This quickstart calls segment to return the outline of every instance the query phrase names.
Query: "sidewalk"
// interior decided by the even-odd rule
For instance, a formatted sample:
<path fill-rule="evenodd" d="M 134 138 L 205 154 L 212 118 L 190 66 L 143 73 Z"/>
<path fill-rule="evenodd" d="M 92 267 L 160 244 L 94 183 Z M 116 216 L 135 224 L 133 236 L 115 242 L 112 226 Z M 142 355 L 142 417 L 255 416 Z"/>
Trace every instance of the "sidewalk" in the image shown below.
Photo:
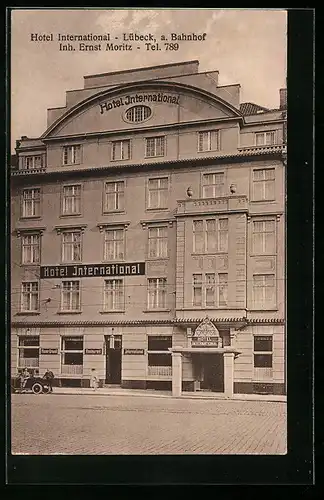
<path fill-rule="evenodd" d="M 120 387 L 108 387 L 95 390 L 88 388 L 76 388 L 64 387 L 66 388 L 53 387 L 53 395 L 58 394 L 81 395 L 112 396 L 133 396 L 163 398 L 173 398 L 171 391 L 142 390 L 138 389 L 124 389 Z M 287 402 L 287 397 L 283 395 L 273 395 L 269 394 L 265 395 L 261 394 L 235 394 L 231 400 L 262 401 L 283 402 Z M 200 391 L 196 392 L 189 392 L 185 391 L 178 399 L 192 399 L 215 400 L 229 400 L 226 396 L 222 393 L 216 393 Z"/>

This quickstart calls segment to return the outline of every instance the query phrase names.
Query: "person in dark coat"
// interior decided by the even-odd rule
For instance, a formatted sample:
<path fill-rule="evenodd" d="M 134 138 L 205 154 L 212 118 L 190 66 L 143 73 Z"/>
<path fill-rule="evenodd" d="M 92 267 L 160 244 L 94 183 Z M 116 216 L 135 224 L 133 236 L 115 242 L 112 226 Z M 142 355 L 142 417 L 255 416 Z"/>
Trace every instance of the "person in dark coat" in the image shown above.
<path fill-rule="evenodd" d="M 47 368 L 47 369 L 43 377 L 47 382 L 49 386 L 49 392 L 53 392 L 53 388 L 52 388 L 54 376 L 53 372 Z"/>

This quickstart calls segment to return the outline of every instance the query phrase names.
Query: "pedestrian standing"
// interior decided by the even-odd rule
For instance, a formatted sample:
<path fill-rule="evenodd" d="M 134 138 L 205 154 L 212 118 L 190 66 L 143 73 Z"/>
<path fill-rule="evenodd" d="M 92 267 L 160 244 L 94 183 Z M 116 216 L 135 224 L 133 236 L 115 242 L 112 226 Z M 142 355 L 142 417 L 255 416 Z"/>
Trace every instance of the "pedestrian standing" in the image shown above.
<path fill-rule="evenodd" d="M 94 392 L 98 387 L 99 383 L 99 379 L 97 374 L 95 368 L 92 368 L 91 370 L 90 383 L 90 387 L 93 388 Z"/>
<path fill-rule="evenodd" d="M 47 368 L 45 373 L 43 377 L 47 382 L 49 387 L 49 392 L 53 392 L 53 383 L 54 375 L 52 371 Z"/>

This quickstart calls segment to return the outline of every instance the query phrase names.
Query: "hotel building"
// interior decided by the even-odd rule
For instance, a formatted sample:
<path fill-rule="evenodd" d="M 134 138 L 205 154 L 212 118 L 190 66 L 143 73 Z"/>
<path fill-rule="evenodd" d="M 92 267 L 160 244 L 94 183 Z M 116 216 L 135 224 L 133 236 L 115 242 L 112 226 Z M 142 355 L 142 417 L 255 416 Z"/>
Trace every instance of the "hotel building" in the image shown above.
<path fill-rule="evenodd" d="M 127 388 L 150 388 L 171 390 L 176 397 L 183 391 L 207 390 L 224 393 L 229 399 L 235 393 L 285 394 L 285 169 L 286 89 L 278 90 L 278 109 L 267 109 L 255 103 L 240 103 L 240 84 L 218 86 L 218 71 L 198 72 L 198 61 L 179 63 L 85 76 L 83 89 L 66 91 L 66 106 L 48 109 L 47 129 L 40 138 L 21 137 L 16 144 L 17 166 L 11 170 L 11 294 L 11 371 L 13 377 L 26 366 L 32 373 L 43 375 L 47 367 L 53 371 L 57 385 L 89 387 L 91 368 L 97 369 L 101 386 L 115 384 Z"/>

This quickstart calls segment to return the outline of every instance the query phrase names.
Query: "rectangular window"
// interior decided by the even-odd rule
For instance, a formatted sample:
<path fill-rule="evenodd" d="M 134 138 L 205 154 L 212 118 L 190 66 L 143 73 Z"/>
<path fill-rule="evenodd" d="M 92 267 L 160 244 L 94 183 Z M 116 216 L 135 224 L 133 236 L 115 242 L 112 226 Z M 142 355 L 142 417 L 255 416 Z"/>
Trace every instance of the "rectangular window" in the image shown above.
<path fill-rule="evenodd" d="M 39 367 L 39 336 L 19 336 L 18 345 L 18 368 L 25 368 L 34 369 Z"/>
<path fill-rule="evenodd" d="M 22 196 L 22 217 L 40 217 L 40 188 L 31 188 L 29 189 L 24 189 Z"/>
<path fill-rule="evenodd" d="M 118 181 L 116 182 L 106 182 L 105 185 L 104 208 L 104 212 L 116 211 L 120 211 L 124 210 L 124 189 L 125 191 L 124 181 Z"/>
<path fill-rule="evenodd" d="M 224 193 L 224 173 L 209 173 L 203 175 L 202 182 L 202 198 L 213 198 L 222 196 Z"/>
<path fill-rule="evenodd" d="M 193 223 L 193 253 L 204 253 L 227 252 L 228 248 L 228 218 L 220 218 L 218 219 L 194 220 Z"/>
<path fill-rule="evenodd" d="M 81 162 L 81 146 L 79 145 L 74 145 L 70 146 L 65 146 L 63 149 L 63 165 L 80 164 Z"/>
<path fill-rule="evenodd" d="M 36 280 L 32 282 L 23 282 L 21 292 L 21 310 L 28 312 L 34 312 L 39 310 L 39 284 Z"/>
<path fill-rule="evenodd" d="M 113 161 L 118 160 L 127 160 L 131 158 L 131 141 L 129 140 L 123 140 L 121 141 L 113 141 L 112 144 L 112 154 L 111 158 Z"/>
<path fill-rule="evenodd" d="M 122 279 L 108 279 L 110 280 L 105 280 L 104 285 L 104 310 L 124 310 L 124 285 Z"/>
<path fill-rule="evenodd" d="M 228 276 L 226 273 L 219 273 L 218 275 L 214 273 L 208 273 L 204 274 L 193 274 L 193 306 L 200 307 L 222 307 L 227 306 L 227 298 Z"/>
<path fill-rule="evenodd" d="M 210 131 L 198 132 L 198 152 L 215 151 L 219 150 L 220 148 L 220 135 L 218 130 L 212 130 Z"/>
<path fill-rule="evenodd" d="M 40 261 L 40 234 L 27 234 L 22 236 L 22 264 L 38 264 Z"/>
<path fill-rule="evenodd" d="M 113 260 L 123 260 L 125 256 L 125 231 L 122 229 L 110 229 L 105 231 L 104 246 L 104 260 L 108 261 Z"/>
<path fill-rule="evenodd" d="M 167 249 L 168 237 L 168 231 L 167 227 L 150 227 L 148 230 L 148 258 L 167 258 L 167 253 L 168 247 Z"/>
<path fill-rule="evenodd" d="M 272 368 L 273 354 L 273 341 L 272 336 L 258 335 L 260 336 L 254 336 L 254 368 L 262 368 L 267 369 Z"/>
<path fill-rule="evenodd" d="M 266 254 L 271 255 L 275 254 L 276 250 L 275 237 L 275 220 L 267 220 L 265 221 L 253 221 L 253 236 L 252 240 L 253 246 L 252 250 L 253 254 Z"/>
<path fill-rule="evenodd" d="M 61 339 L 61 370 L 62 374 L 78 375 L 83 373 L 83 336 L 66 337 L 62 336 Z"/>
<path fill-rule="evenodd" d="M 167 208 L 168 204 L 168 193 L 169 189 L 168 182 L 168 177 L 163 177 L 161 178 L 154 178 L 148 180 L 148 208 L 153 209 Z"/>
<path fill-rule="evenodd" d="M 259 274 L 253 276 L 253 298 L 254 308 L 263 309 L 276 307 L 275 306 L 276 289 L 275 284 L 275 274 L 267 274 L 263 275 Z"/>
<path fill-rule="evenodd" d="M 172 357 L 171 353 L 168 349 L 172 347 L 172 336 L 158 336 L 148 335 L 148 366 L 153 368 L 153 370 L 149 370 L 149 375 L 171 375 Z M 158 369 L 154 371 L 154 367 L 170 367 L 165 371 Z"/>
<path fill-rule="evenodd" d="M 269 131 L 267 132 L 259 132 L 255 134 L 256 146 L 268 146 L 276 144 L 276 131 Z"/>
<path fill-rule="evenodd" d="M 253 170 L 253 199 L 257 201 L 258 200 L 275 200 L 275 168 L 269 168 L 267 169 L 261 169 Z"/>
<path fill-rule="evenodd" d="M 80 301 L 80 281 L 76 280 L 70 281 L 63 281 L 61 289 L 61 311 L 80 311 L 81 304 Z"/>
<path fill-rule="evenodd" d="M 148 309 L 155 309 L 166 308 L 167 284 L 167 278 L 148 278 Z"/>
<path fill-rule="evenodd" d="M 73 185 L 63 186 L 63 198 L 62 211 L 63 215 L 70 215 L 81 214 L 81 185 Z"/>
<path fill-rule="evenodd" d="M 165 154 L 165 137 L 163 136 L 158 136 L 160 137 L 156 137 L 146 138 L 146 151 L 145 156 L 147 157 L 151 157 L 164 156 Z"/>
<path fill-rule="evenodd" d="M 44 166 L 43 159 L 44 158 L 43 155 L 39 155 L 35 156 L 28 156 L 24 157 L 23 165 L 23 169 L 28 170 L 36 169 L 41 168 Z"/>
<path fill-rule="evenodd" d="M 64 231 L 62 234 L 62 262 L 81 262 L 81 231 Z"/>

